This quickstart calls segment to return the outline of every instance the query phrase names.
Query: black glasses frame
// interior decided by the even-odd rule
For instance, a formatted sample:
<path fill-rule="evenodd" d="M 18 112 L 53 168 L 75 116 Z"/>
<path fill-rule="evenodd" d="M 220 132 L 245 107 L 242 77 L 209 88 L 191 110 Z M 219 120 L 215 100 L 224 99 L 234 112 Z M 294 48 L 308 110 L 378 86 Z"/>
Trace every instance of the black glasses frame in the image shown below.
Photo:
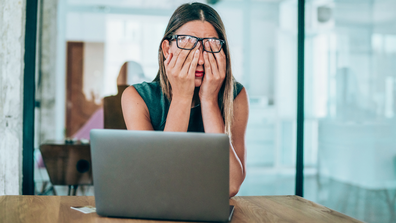
<path fill-rule="evenodd" d="M 203 47 L 203 50 L 210 53 L 219 53 L 221 50 L 225 42 L 226 41 L 216 38 L 201 38 L 189 35 L 188 35 L 174 35 L 169 38 L 170 41 L 177 40 L 178 38 L 180 36 L 186 36 L 194 38 L 198 39 L 197 40 L 192 48 L 187 48 L 179 47 L 178 42 L 179 41 L 176 41 L 176 44 L 179 49 L 187 50 L 191 50 L 195 48 L 198 42 L 202 42 L 201 43 Z M 218 51 L 206 50 L 205 45 L 204 47 L 203 41 L 207 39 L 214 39 L 220 41 L 220 47 Z"/>

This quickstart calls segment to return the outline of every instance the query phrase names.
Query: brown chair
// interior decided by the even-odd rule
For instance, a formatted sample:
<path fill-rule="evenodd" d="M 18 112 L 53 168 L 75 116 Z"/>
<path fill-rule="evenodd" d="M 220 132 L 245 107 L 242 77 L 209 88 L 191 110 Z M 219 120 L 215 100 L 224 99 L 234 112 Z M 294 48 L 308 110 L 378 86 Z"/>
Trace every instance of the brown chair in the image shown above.
<path fill-rule="evenodd" d="M 76 195 L 76 192 L 79 185 L 93 185 L 90 146 L 89 144 L 73 143 L 69 143 L 49 141 L 39 147 L 52 185 L 65 185 L 69 186 L 68 195 Z"/>
<path fill-rule="evenodd" d="M 123 115 L 122 111 L 121 102 L 121 98 L 123 91 L 129 86 L 127 85 L 119 85 L 118 87 L 118 91 L 117 95 L 113 96 L 109 96 L 104 98 L 103 107 L 104 105 L 104 128 L 107 129 L 127 129 L 126 126 Z"/>

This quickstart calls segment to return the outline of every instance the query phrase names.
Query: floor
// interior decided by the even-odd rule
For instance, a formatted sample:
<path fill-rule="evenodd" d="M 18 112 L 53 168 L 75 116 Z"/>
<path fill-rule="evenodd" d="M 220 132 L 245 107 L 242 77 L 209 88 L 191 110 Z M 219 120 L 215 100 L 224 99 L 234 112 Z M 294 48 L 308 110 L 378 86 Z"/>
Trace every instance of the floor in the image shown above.
<path fill-rule="evenodd" d="M 379 223 L 383 223 L 390 222 L 388 223 L 396 222 L 395 214 L 396 212 L 395 204 L 396 194 L 396 189 L 385 189 L 371 190 L 344 183 L 330 179 L 320 179 L 317 193 L 319 198 L 316 202 L 330 208 L 346 214 L 350 216 L 366 222 Z"/>

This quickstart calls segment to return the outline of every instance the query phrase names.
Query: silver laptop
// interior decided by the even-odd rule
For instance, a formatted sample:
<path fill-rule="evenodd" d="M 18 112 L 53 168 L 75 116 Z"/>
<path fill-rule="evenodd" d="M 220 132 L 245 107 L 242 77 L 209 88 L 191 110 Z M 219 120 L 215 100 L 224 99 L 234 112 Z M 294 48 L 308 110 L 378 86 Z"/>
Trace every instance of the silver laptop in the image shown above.
<path fill-rule="evenodd" d="M 91 152 L 96 209 L 98 214 L 102 216 L 170 220 L 197 221 L 217 221 L 224 222 L 232 219 L 233 207 L 229 205 L 229 140 L 226 134 L 184 133 L 148 131 L 108 130 L 91 130 Z"/>

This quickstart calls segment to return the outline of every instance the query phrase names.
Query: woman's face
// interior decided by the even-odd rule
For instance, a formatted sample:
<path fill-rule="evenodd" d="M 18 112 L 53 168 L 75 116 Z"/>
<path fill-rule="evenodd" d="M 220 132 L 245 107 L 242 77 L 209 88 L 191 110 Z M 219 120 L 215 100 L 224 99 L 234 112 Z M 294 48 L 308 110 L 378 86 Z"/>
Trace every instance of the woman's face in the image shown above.
<path fill-rule="evenodd" d="M 178 29 L 175 33 L 175 35 L 189 35 L 201 38 L 219 38 L 219 37 L 215 29 L 209 22 L 205 21 L 203 22 L 198 20 L 196 21 L 191 21 L 185 24 Z M 204 67 L 204 62 L 203 53 L 202 42 L 201 42 L 199 49 L 200 49 L 200 53 L 195 75 L 195 87 L 200 87 L 205 74 Z M 172 41 L 167 52 L 166 53 L 164 49 L 165 58 L 171 53 L 175 53 L 178 49 L 175 41 Z"/>

